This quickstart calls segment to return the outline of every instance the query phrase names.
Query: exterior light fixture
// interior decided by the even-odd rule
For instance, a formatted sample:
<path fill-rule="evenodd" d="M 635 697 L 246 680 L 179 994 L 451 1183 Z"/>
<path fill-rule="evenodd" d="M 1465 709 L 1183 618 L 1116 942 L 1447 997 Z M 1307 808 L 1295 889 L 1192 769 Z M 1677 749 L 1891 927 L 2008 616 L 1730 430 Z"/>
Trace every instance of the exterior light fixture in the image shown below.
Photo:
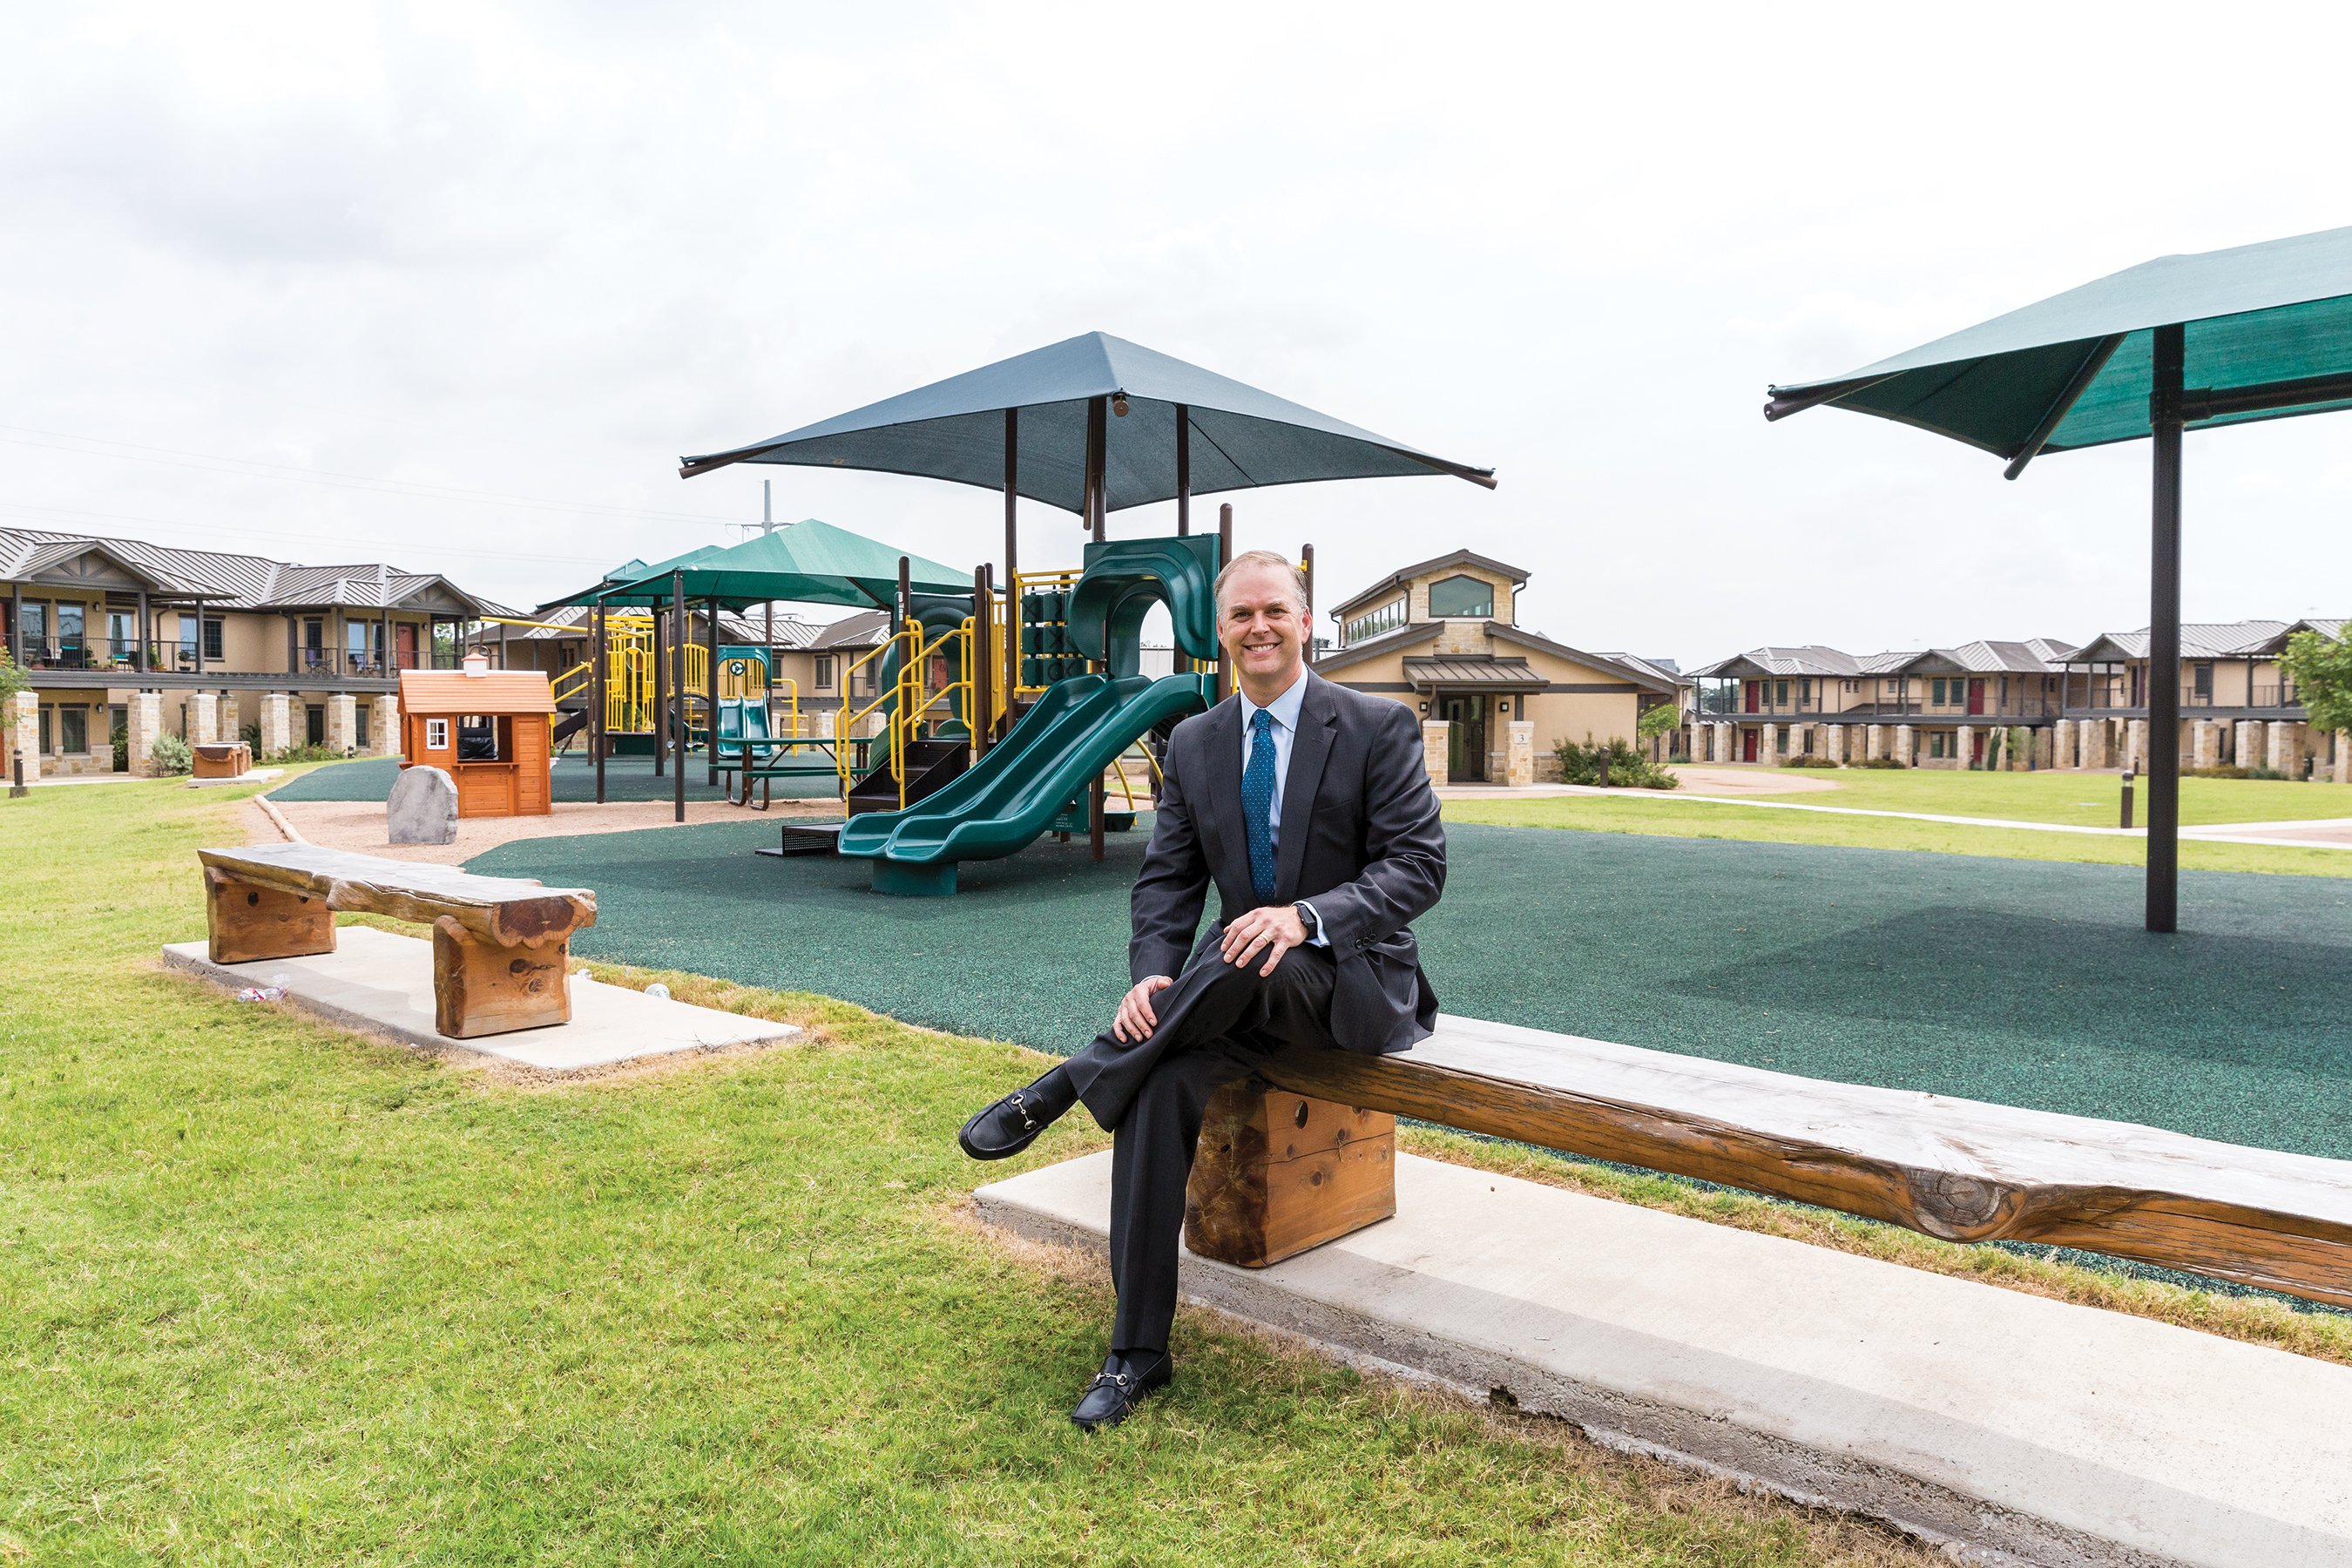
<path fill-rule="evenodd" d="M 1112 413 L 1118 417 L 1126 417 L 1129 411 L 1129 404 L 1126 395 L 1122 391 L 1112 395 L 1110 405 Z"/>

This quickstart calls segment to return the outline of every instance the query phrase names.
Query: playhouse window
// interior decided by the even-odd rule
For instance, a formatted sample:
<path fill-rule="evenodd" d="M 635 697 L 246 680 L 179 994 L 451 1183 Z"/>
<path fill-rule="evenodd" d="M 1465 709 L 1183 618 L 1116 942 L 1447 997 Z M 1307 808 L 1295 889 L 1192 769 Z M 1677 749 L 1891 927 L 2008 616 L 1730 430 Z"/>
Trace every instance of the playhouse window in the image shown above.
<path fill-rule="evenodd" d="M 457 762 L 495 762 L 499 760 L 498 720 L 488 716 L 462 716 L 458 721 Z"/>
<path fill-rule="evenodd" d="M 425 722 L 425 749 L 429 752 L 446 752 L 449 748 L 449 721 L 446 719 L 427 719 Z"/>
<path fill-rule="evenodd" d="M 1446 578 L 1432 584 L 1429 592 L 1429 613 L 1434 618 L 1489 617 L 1494 614 L 1494 591 L 1491 584 L 1465 574 Z"/>

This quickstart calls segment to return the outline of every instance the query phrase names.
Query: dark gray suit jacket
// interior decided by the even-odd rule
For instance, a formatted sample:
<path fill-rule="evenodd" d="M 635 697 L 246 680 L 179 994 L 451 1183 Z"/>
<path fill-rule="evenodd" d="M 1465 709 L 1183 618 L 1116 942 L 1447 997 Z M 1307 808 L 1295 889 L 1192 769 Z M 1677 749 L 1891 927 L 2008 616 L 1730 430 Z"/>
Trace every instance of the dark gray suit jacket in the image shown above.
<path fill-rule="evenodd" d="M 1426 778 L 1420 727 L 1410 707 L 1329 683 L 1309 672 L 1283 794 L 1275 903 L 1312 900 L 1338 965 L 1330 1023 L 1333 1037 L 1346 1048 L 1369 1053 L 1401 1051 L 1431 1034 L 1437 1007 L 1409 922 L 1436 905 L 1445 879 L 1445 843 L 1438 805 Z M 1239 698 L 1231 697 L 1177 726 L 1168 744 L 1156 827 L 1132 896 L 1131 976 L 1177 975 L 1192 954 L 1212 879 L 1228 916 L 1255 908 L 1241 803 L 1242 743 Z"/>

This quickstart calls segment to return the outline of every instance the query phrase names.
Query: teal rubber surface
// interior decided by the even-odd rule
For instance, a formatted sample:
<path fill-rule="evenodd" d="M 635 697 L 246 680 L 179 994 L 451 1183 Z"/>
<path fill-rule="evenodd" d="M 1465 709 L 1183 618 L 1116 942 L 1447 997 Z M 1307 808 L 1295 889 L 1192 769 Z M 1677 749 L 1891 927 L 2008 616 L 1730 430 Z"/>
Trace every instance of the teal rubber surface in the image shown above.
<path fill-rule="evenodd" d="M 1047 830 L 1058 813 L 1121 752 L 1161 721 L 1205 710 L 1210 677 L 1186 674 L 1160 678 L 1081 676 L 1057 682 L 1033 705 L 1006 737 L 945 788 L 902 811 L 859 814 L 850 818 L 840 838 L 843 856 L 920 865 L 1002 858 L 1017 853 Z"/>
<path fill-rule="evenodd" d="M 385 801 L 399 770 L 397 758 L 370 758 L 319 767 L 268 792 L 272 798 L 284 801 Z M 607 799 L 611 801 L 670 800 L 675 784 L 669 774 L 653 775 L 650 756 L 614 756 L 607 760 Z M 595 798 L 594 768 L 577 755 L 560 758 L 552 771 L 553 800 L 565 803 L 593 802 Z M 836 776 L 773 780 L 772 798 L 838 798 Z M 688 759 L 686 778 L 688 800 L 713 800 L 725 797 L 725 787 L 715 789 L 706 784 L 707 763 L 699 755 Z"/>
<path fill-rule="evenodd" d="M 2151 1124 L 2229 1142 L 2352 1159 L 2352 883 L 2329 879 L 2184 871 L 2180 934 L 2143 932 L 2138 868 L 1863 849 L 1453 825 L 1444 901 L 1418 925 L 1426 965 L 1445 1011 L 1809 1075 Z M 509 844 L 472 861 L 475 869 L 596 889 L 600 921 L 573 940 L 583 954 L 837 996 L 908 1021 L 1068 1054 L 1105 1025 L 1127 984 L 1128 894 L 1150 832 L 1148 816 L 1092 865 L 1084 842 L 1045 839 L 1012 858 L 964 862 L 955 899 L 902 900 L 873 895 L 863 861 L 753 857 L 775 837 L 768 820 Z"/>

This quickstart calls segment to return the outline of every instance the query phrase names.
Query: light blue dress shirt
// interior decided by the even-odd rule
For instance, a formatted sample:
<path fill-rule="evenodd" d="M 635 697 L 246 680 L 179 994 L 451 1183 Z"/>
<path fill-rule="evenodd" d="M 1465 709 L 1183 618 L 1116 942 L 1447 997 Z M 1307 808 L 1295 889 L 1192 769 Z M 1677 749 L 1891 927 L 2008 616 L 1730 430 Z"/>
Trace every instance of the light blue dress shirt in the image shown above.
<path fill-rule="evenodd" d="M 1274 784 L 1268 827 L 1270 847 L 1278 852 L 1284 794 L 1297 724 L 1308 678 L 1303 666 L 1296 682 L 1264 708 L 1272 717 L 1272 740 L 1275 755 Z M 1245 773 L 1254 742 L 1255 718 L 1260 708 L 1236 688 L 1242 737 L 1240 765 Z M 1319 919 L 1309 903 L 1306 905 L 1308 915 L 1308 946 L 1328 946 Z"/>

